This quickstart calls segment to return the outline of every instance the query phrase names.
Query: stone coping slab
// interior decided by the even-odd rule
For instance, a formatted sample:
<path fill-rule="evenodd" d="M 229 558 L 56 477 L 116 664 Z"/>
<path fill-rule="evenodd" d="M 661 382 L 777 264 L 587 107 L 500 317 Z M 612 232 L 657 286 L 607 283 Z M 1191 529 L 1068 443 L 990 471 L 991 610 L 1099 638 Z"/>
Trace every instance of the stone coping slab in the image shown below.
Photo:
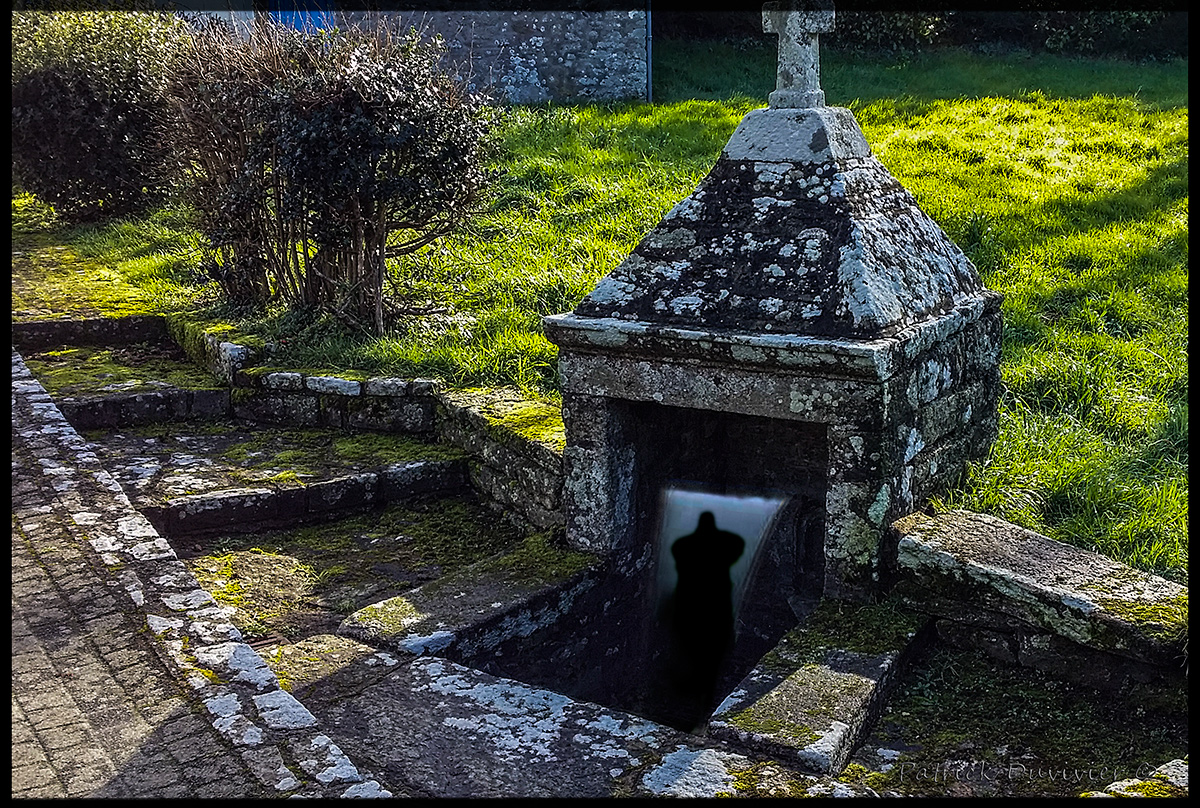
<path fill-rule="evenodd" d="M 503 444 L 519 443 L 530 448 L 530 455 L 550 469 L 560 468 L 565 439 L 561 404 L 533 398 L 514 388 L 503 387 L 499 388 L 477 388 L 441 391 L 438 398 L 447 417 L 480 431 Z"/>
<path fill-rule="evenodd" d="M 948 312 L 909 326 L 892 335 L 868 339 L 840 339 L 810 335 L 777 333 L 745 333 L 724 329 L 699 329 L 633 322 L 617 318 L 590 318 L 571 313 L 543 317 L 547 333 L 566 351 L 613 353 L 662 357 L 681 362 L 693 362 L 761 368 L 782 373 L 844 376 L 882 382 L 897 373 L 903 360 L 985 318 L 999 303 L 999 294 L 985 292 Z"/>
<path fill-rule="evenodd" d="M 990 623 L 998 616 L 1023 622 L 1089 647 L 1156 664 L 1175 665 L 1183 654 L 1188 614 L 1188 588 L 1127 566 L 1101 555 L 1067 545 L 990 515 L 956 511 L 933 516 L 917 513 L 893 523 L 897 543 L 897 571 L 901 587 L 925 609 L 968 622 Z"/>
<path fill-rule="evenodd" d="M 708 725 L 708 735 L 762 755 L 770 755 L 803 771 L 821 775 L 838 773 L 844 767 L 887 698 L 912 647 L 926 639 L 928 620 L 896 608 L 891 604 L 858 606 L 825 600 L 803 624 L 784 635 L 773 651 L 765 656 L 715 711 Z"/>
<path fill-rule="evenodd" d="M 377 671 L 390 663 L 395 671 L 355 695 L 325 706 L 321 718 L 342 737 L 351 737 L 349 753 L 377 768 L 392 782 L 401 782 L 430 797 L 622 797 L 815 796 L 819 795 L 874 796 L 870 789 L 799 775 L 778 764 L 733 753 L 709 741 L 624 713 L 472 669 L 445 659 L 423 657 L 404 661 L 373 656 L 363 661 Z"/>
<path fill-rule="evenodd" d="M 165 319 L 159 315 L 134 315 L 117 317 L 75 318 L 66 315 L 67 319 L 14 321 L 11 326 L 12 345 L 26 353 L 45 349 L 64 344 L 83 345 L 102 345 L 106 346 L 165 340 L 169 336 Z"/>
<path fill-rule="evenodd" d="M 482 654 L 513 637 L 525 637 L 553 623 L 568 611 L 577 596 L 598 584 L 600 560 L 584 554 L 548 548 L 544 533 L 528 537 L 522 546 L 450 574 L 398 596 L 368 606 L 345 618 L 337 633 L 405 656 L 431 654 L 467 659 Z"/>

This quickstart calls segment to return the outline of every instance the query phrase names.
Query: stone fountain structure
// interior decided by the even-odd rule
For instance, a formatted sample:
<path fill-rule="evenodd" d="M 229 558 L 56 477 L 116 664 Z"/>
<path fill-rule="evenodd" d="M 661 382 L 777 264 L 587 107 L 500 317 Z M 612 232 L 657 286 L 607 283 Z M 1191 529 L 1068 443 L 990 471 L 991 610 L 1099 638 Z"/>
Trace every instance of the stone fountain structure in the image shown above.
<path fill-rule="evenodd" d="M 775 4 L 764 11 L 764 28 L 780 36 L 778 82 L 767 107 L 746 114 L 710 172 L 572 312 L 545 318 L 547 336 L 559 346 L 566 433 L 564 507 L 568 541 L 577 548 L 628 556 L 632 577 L 668 561 L 656 534 L 663 518 L 664 493 L 679 488 L 720 496 L 762 495 L 786 501 L 763 542 L 739 614 L 738 644 L 753 641 L 744 658 L 763 653 L 821 597 L 868 601 L 879 591 L 890 552 L 885 528 L 952 484 L 969 460 L 983 456 L 998 431 L 1000 295 L 985 288 L 975 267 L 872 153 L 850 109 L 826 106 L 819 82 L 818 34 L 832 29 L 833 11 Z"/>

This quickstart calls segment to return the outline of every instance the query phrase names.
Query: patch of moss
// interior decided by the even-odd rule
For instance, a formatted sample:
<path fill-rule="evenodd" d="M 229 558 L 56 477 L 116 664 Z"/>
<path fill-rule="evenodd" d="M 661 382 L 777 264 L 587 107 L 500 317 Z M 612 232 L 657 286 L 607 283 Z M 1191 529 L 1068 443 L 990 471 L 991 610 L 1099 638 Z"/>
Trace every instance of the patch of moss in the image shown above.
<path fill-rule="evenodd" d="M 892 601 L 876 604 L 858 604 L 824 599 L 801 625 L 783 637 L 774 649 L 763 658 L 762 664 L 771 670 L 793 670 L 797 664 L 823 661 L 824 650 L 837 649 L 872 655 L 902 650 L 910 637 L 928 621 L 927 617 L 908 610 Z"/>
<path fill-rule="evenodd" d="M 293 471 L 288 470 L 272 475 L 266 479 L 273 484 L 288 487 L 296 487 L 305 485 L 302 479 Z"/>
<path fill-rule="evenodd" d="M 196 572 L 204 586 L 226 605 L 244 608 L 245 590 L 257 591 L 267 585 L 283 587 L 277 601 L 293 604 L 276 613 L 268 602 L 246 610 L 241 620 L 257 620 L 259 633 L 267 626 L 288 635 L 290 614 L 323 612 L 330 624 L 363 607 L 492 556 L 516 544 L 519 535 L 515 529 L 497 521 L 478 504 L 460 497 L 409 502 L 333 522 L 292 529 L 234 535 L 212 540 L 224 552 L 243 560 L 234 570 L 227 567 L 227 558 L 219 554 L 197 557 L 191 563 L 218 567 Z M 243 562 L 247 553 L 271 556 L 279 561 L 275 567 Z M 297 586 L 287 590 L 284 578 Z M 283 571 L 284 558 L 293 566 Z"/>
<path fill-rule="evenodd" d="M 192 363 L 172 346 L 140 344 L 115 348 L 61 346 L 56 349 L 28 355 L 25 360 L 30 370 L 50 393 L 57 396 L 84 396 L 168 389 L 217 389 L 222 386 L 218 380 Z"/>
<path fill-rule="evenodd" d="M 327 470 L 374 469 L 398 463 L 420 460 L 454 460 L 463 456 L 459 450 L 404 435 L 387 433 L 349 433 L 326 429 L 292 429 L 258 426 L 235 442 L 219 452 L 223 459 L 252 469 L 285 467 L 296 474 L 318 474 Z"/>
<path fill-rule="evenodd" d="M 233 404 L 244 404 L 255 399 L 258 394 L 253 388 L 245 387 L 234 387 L 230 393 L 230 399 Z"/>
<path fill-rule="evenodd" d="M 734 795 L 742 797 L 804 798 L 810 797 L 807 790 L 814 781 L 805 777 L 798 777 L 771 760 L 757 763 L 745 769 L 735 769 L 730 771 L 734 787 Z"/>
<path fill-rule="evenodd" d="M 310 568 L 294 558 L 254 548 L 247 550 L 238 550 L 190 559 L 187 563 L 199 582 L 219 604 L 234 608 L 231 620 L 244 634 L 252 638 L 278 632 L 286 635 L 294 633 L 291 621 L 292 615 L 308 609 L 307 599 L 313 592 L 314 576 Z"/>
<path fill-rule="evenodd" d="M 1140 627 L 1149 634 L 1163 641 L 1185 641 L 1187 637 L 1189 608 L 1187 594 L 1183 593 L 1173 598 L 1150 602 L 1104 597 L 1097 598 L 1097 604 L 1106 611 Z"/>
<path fill-rule="evenodd" d="M 785 720 L 777 714 L 763 709 L 759 702 L 750 707 L 729 715 L 723 720 L 746 732 L 789 741 L 800 747 L 805 747 L 819 740 L 821 736 L 808 726 Z"/>
<path fill-rule="evenodd" d="M 417 609 L 412 603 L 405 598 L 397 596 L 378 603 L 368 605 L 358 612 L 358 619 L 370 626 L 388 634 L 395 634 L 429 617 Z"/>
<path fill-rule="evenodd" d="M 1153 778 L 1125 786 L 1120 790 L 1120 794 L 1147 797 L 1188 797 L 1188 791 L 1163 780 Z"/>
<path fill-rule="evenodd" d="M 596 562 L 596 558 L 590 555 L 565 549 L 554 543 L 552 531 L 530 534 L 514 550 L 495 560 L 495 567 L 508 573 L 523 581 L 548 583 L 563 580 L 585 569 Z"/>
<path fill-rule="evenodd" d="M 442 444 L 429 443 L 399 434 L 362 432 L 342 435 L 333 440 L 333 450 L 338 458 L 351 463 L 369 463 L 375 467 L 416 460 L 457 460 L 466 456 L 462 451 Z"/>
<path fill-rule="evenodd" d="M 448 399 L 458 406 L 468 407 L 483 416 L 492 427 L 491 431 L 494 437 L 504 442 L 509 433 L 545 446 L 560 454 L 565 446 L 565 430 L 563 422 L 561 405 L 549 401 L 530 399 L 518 391 L 506 388 L 468 388 L 447 394 Z"/>

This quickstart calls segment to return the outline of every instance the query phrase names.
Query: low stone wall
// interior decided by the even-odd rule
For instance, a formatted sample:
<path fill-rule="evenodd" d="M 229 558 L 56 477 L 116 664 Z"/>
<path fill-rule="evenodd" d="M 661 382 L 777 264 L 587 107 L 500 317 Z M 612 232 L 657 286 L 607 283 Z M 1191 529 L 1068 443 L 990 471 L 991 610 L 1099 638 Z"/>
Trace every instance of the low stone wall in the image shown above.
<path fill-rule="evenodd" d="M 268 368 L 255 368 L 237 372 L 231 406 L 235 417 L 262 422 L 309 427 L 330 427 L 343 429 L 428 434 L 434 431 L 434 412 L 437 401 L 435 381 L 424 379 L 409 380 L 385 377 L 355 378 Z"/>
<path fill-rule="evenodd" d="M 482 497 L 500 506 L 506 513 L 533 528 L 546 529 L 562 526 L 563 445 L 565 441 L 560 407 L 549 403 L 531 400 L 512 388 L 449 391 L 439 394 L 437 432 L 440 439 L 469 453 L 474 459 L 470 464 L 470 482 Z"/>
<path fill-rule="evenodd" d="M 230 391 L 226 389 L 173 389 L 169 390 L 109 395 L 100 400 L 67 398 L 58 402 L 59 408 L 70 423 L 78 430 L 119 428 L 149 423 L 225 417 L 230 411 Z"/>
<path fill-rule="evenodd" d="M 254 368 L 237 372 L 231 405 L 234 417 L 274 424 L 431 435 L 470 454 L 469 481 L 478 495 L 524 527 L 541 530 L 562 526 L 563 446 L 565 440 L 560 406 L 530 399 L 512 388 L 440 391 L 436 382 L 428 379 L 359 378 L 268 368 Z"/>
<path fill-rule="evenodd" d="M 11 329 L 12 345 L 22 351 L 35 352 L 67 344 L 82 346 L 105 346 L 124 345 L 164 340 L 168 335 L 164 318 L 153 315 L 137 315 L 128 317 L 75 320 L 50 320 L 23 322 L 13 322 Z"/>

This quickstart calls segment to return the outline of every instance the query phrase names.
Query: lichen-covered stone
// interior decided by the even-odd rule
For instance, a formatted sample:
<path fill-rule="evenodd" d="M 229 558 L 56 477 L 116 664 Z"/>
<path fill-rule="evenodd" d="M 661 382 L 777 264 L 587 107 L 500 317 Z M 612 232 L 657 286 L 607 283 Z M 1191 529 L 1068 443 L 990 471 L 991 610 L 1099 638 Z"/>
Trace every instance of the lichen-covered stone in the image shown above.
<path fill-rule="evenodd" d="M 373 377 L 363 382 L 362 393 L 367 396 L 383 396 L 396 397 L 408 395 L 409 390 L 409 380 L 386 377 Z"/>
<path fill-rule="evenodd" d="M 896 522 L 898 576 L 911 587 L 909 596 L 927 604 L 925 609 L 987 624 L 989 612 L 1022 622 L 1092 648 L 1156 664 L 1174 665 L 1183 652 L 1187 621 L 1187 588 L 1153 575 L 1137 571 L 1104 556 L 1064 544 L 988 515 L 957 511 L 933 516 L 916 513 Z"/>
<path fill-rule="evenodd" d="M 304 389 L 304 376 L 300 373 L 294 372 L 278 371 L 265 374 L 262 377 L 262 384 L 266 389 L 275 390 L 298 391 Z"/>
<path fill-rule="evenodd" d="M 561 496 L 563 481 L 562 455 L 564 436 L 561 408 L 554 403 L 532 399 L 511 388 L 493 388 L 446 391 L 439 394 L 438 434 L 442 440 L 467 452 L 476 459 L 469 474 L 472 485 L 484 499 L 495 503 L 510 513 L 515 520 L 538 529 L 562 525 Z"/>
<path fill-rule="evenodd" d="M 620 266 L 610 273 L 576 309 L 577 316 L 619 319 L 681 327 L 872 339 L 952 310 L 985 291 L 973 266 L 869 151 L 848 110 L 758 110 L 749 114 L 716 165 L 692 195 L 677 205 Z M 805 138 L 779 138 L 771 122 L 784 129 L 810 127 L 814 132 Z M 846 142 L 850 147 L 832 151 L 829 143 Z M 818 138 L 826 148 L 811 149 Z M 764 154 L 750 158 L 756 148 Z"/>
<path fill-rule="evenodd" d="M 845 613 L 828 601 L 776 644 L 716 710 L 708 724 L 708 734 L 755 754 L 770 757 L 815 774 L 835 774 L 842 769 L 885 702 L 914 643 L 924 640 L 920 628 L 926 620 L 888 605 L 841 608 L 851 610 Z"/>
<path fill-rule="evenodd" d="M 305 389 L 318 393 L 346 396 L 357 396 L 361 394 L 362 386 L 362 381 L 330 376 L 305 376 L 304 381 Z"/>
<path fill-rule="evenodd" d="M 527 635 L 554 622 L 565 613 L 581 588 L 594 587 L 595 579 L 577 575 L 582 569 L 578 563 L 569 563 L 560 571 L 542 562 L 531 571 L 525 564 L 515 566 L 505 561 L 521 554 L 523 547 L 504 555 L 484 561 L 393 598 L 365 607 L 344 620 L 337 633 L 404 655 L 437 654 L 459 659 L 483 654 L 511 637 Z"/>

